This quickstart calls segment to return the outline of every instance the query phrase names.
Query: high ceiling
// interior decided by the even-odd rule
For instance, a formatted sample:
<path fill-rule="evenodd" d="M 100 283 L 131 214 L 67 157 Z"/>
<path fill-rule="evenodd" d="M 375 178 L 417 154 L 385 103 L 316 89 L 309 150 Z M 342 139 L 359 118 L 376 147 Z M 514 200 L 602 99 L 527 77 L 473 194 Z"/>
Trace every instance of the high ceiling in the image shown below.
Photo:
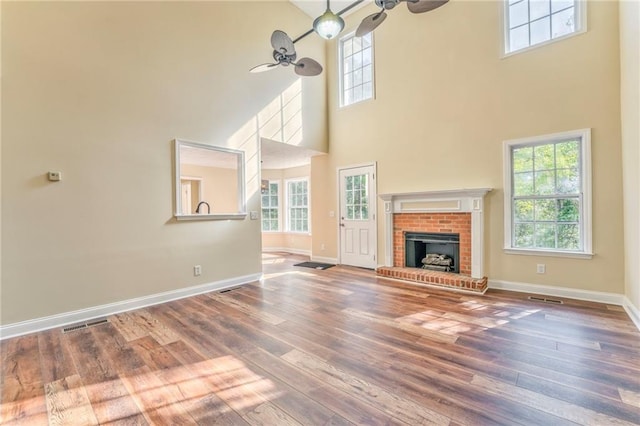
<path fill-rule="evenodd" d="M 326 9 L 326 1 L 310 0 L 288 0 L 313 19 L 310 20 L 310 27 L 314 19 L 322 14 Z M 330 3 L 331 10 L 336 13 L 353 3 L 353 1 L 333 0 Z M 342 15 L 342 17 L 347 16 L 354 11 L 372 2 L 369 0 L 365 0 L 365 1 Z"/>
<path fill-rule="evenodd" d="M 323 153 L 316 151 L 282 143 L 262 138 L 261 151 L 262 169 L 283 169 L 301 166 L 310 164 L 311 157 L 317 155 L 323 155 Z M 311 28 L 314 19 L 322 14 L 326 9 L 326 0 L 288 0 L 310 17 L 309 22 L 309 28 Z M 330 5 L 332 11 L 336 13 L 353 3 L 353 0 L 331 0 Z M 341 16 L 343 17 L 371 3 L 371 0 L 366 0 Z"/>

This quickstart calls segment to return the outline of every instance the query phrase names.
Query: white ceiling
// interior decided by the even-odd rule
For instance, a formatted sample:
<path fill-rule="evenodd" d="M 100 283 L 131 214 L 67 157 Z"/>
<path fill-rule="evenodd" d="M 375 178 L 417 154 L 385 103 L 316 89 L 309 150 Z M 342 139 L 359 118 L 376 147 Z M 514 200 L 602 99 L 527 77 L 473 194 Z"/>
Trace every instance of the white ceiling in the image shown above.
<path fill-rule="evenodd" d="M 310 164 L 311 158 L 316 155 L 323 155 L 324 153 L 292 145 L 274 141 L 268 139 L 262 138 L 261 149 L 261 169 L 283 169 L 302 166 Z"/>
<path fill-rule="evenodd" d="M 323 14 L 326 9 L 326 0 L 288 0 L 313 19 Z M 354 2 L 353 0 L 332 0 L 330 3 L 330 7 L 333 12 L 336 13 L 343 9 Z M 367 0 L 340 16 L 344 17 L 372 2 L 371 0 Z"/>

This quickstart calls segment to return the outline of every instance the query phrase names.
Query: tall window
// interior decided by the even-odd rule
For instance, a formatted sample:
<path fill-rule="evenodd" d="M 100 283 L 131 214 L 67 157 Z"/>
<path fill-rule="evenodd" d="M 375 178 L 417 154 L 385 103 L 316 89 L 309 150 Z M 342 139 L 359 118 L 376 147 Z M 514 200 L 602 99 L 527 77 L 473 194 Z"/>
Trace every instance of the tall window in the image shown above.
<path fill-rule="evenodd" d="M 590 129 L 576 131 L 505 142 L 505 250 L 515 252 L 544 252 L 559 255 L 591 256 L 591 234 Z"/>
<path fill-rule="evenodd" d="M 279 183 L 276 181 L 269 181 L 266 191 L 262 193 L 262 231 L 279 231 Z"/>
<path fill-rule="evenodd" d="M 586 29 L 585 9 L 586 5 L 586 0 L 505 0 L 505 53 L 507 54 L 574 34 L 582 32 Z"/>
<path fill-rule="evenodd" d="M 308 183 L 308 179 L 287 180 L 287 231 L 292 232 L 309 232 L 309 204 Z"/>
<path fill-rule="evenodd" d="M 339 49 L 340 79 L 340 106 L 347 106 L 365 100 L 373 98 L 373 47 L 372 32 L 362 37 L 357 37 L 353 34 L 345 37 L 340 40 Z"/>

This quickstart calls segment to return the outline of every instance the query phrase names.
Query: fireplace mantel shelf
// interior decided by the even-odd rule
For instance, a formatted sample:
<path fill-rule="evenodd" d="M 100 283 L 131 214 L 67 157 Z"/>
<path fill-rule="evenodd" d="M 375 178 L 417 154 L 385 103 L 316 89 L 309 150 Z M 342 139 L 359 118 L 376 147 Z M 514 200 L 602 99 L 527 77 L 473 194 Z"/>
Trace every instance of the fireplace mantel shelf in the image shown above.
<path fill-rule="evenodd" d="M 449 190 L 427 191 L 400 193 L 392 193 L 380 194 L 379 197 L 384 201 L 407 200 L 441 200 L 467 198 L 473 198 L 482 197 L 492 190 L 492 188 L 473 188 L 469 189 L 457 189 Z"/>

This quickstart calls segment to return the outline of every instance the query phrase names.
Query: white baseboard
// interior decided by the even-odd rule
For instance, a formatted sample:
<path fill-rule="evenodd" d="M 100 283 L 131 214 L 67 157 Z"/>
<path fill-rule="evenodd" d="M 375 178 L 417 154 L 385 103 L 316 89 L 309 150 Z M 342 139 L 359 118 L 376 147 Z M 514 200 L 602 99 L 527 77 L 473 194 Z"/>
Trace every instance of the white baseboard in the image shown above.
<path fill-rule="evenodd" d="M 311 260 L 317 262 L 333 264 L 337 264 L 337 258 L 324 257 L 320 256 L 313 256 L 312 255 Z"/>
<path fill-rule="evenodd" d="M 629 316 L 639 330 L 640 330 L 640 310 L 634 305 L 631 302 L 625 295 L 623 298 L 623 305 L 622 305 Z"/>
<path fill-rule="evenodd" d="M 171 301 L 204 293 L 230 288 L 256 281 L 262 279 L 262 273 L 257 273 L 175 290 L 103 305 L 88 308 L 6 325 L 0 325 L 0 340 L 6 339 L 89 320 Z"/>
<path fill-rule="evenodd" d="M 309 250 L 296 249 L 285 247 L 263 247 L 262 251 L 267 253 L 272 252 L 281 252 L 300 255 L 311 256 L 311 251 Z"/>
<path fill-rule="evenodd" d="M 494 280 L 488 280 L 488 287 L 491 289 L 498 289 L 521 292 L 560 297 L 564 297 L 572 299 L 596 302 L 614 305 L 622 306 L 624 295 L 620 294 L 562 287 L 550 286 L 535 284 Z"/>
<path fill-rule="evenodd" d="M 511 291 L 537 294 L 550 296 L 563 297 L 572 299 L 589 301 L 613 305 L 622 306 L 625 310 L 636 327 L 640 330 L 640 311 L 630 301 L 625 295 L 621 294 L 586 290 L 563 287 L 548 286 L 535 284 L 523 283 L 495 280 L 488 280 L 488 289 L 498 289 Z"/>

